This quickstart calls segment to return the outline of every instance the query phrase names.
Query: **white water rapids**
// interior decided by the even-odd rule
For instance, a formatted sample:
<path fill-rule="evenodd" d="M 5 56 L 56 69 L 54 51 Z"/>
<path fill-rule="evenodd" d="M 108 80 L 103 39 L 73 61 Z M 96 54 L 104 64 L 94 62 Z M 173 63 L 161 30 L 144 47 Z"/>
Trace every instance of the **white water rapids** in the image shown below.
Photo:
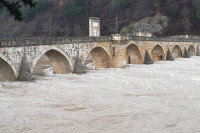
<path fill-rule="evenodd" d="M 191 133 L 200 132 L 200 57 L 193 57 L 189 59 L 178 59 L 173 62 L 158 62 L 152 65 L 130 65 L 122 69 L 89 70 L 86 74 L 82 75 L 69 74 L 65 75 L 52 75 L 45 77 L 37 77 L 36 82 L 0 82 L 0 132 L 3 133 Z"/>

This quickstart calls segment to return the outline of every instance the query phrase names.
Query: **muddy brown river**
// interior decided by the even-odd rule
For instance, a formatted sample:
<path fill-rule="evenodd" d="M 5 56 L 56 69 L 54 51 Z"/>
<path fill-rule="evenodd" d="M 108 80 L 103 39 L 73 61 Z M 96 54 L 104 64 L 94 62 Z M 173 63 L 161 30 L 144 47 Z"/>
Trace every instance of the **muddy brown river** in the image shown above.
<path fill-rule="evenodd" d="M 129 65 L 122 69 L 88 70 L 86 74 L 82 75 L 69 74 L 61 75 L 37 76 L 36 82 L 0 82 L 0 133 L 196 133 L 200 132 L 200 61 L 200 57 L 193 57 L 189 59 L 177 59 L 173 62 L 158 62 L 152 65 Z"/>

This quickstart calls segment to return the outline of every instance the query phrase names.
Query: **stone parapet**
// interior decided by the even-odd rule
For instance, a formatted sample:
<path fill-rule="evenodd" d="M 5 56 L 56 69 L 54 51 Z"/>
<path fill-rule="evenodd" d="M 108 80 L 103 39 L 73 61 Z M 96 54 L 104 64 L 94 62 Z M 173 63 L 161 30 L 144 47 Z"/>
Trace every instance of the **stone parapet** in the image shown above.
<path fill-rule="evenodd" d="M 102 36 L 100 37 L 71 37 L 63 38 L 65 37 L 59 38 L 61 37 L 49 38 L 28 38 L 12 39 L 4 39 L 0 40 L 0 48 L 3 47 L 15 47 L 26 46 L 30 46 L 47 45 L 52 45 L 67 44 L 80 43 L 97 42 L 102 42 L 111 41 L 111 37 L 109 36 Z"/>
<path fill-rule="evenodd" d="M 131 41 L 129 40 L 138 41 L 153 41 L 172 42 L 200 42 L 200 38 L 194 36 L 194 37 L 191 36 L 187 38 L 183 38 L 177 37 L 179 38 L 172 37 L 174 38 L 169 37 L 167 38 L 149 37 L 134 36 L 126 35 L 128 36 L 123 36 L 117 35 L 119 36 L 115 36 L 111 35 L 113 36 L 109 36 L 91 37 L 63 37 L 39 38 L 29 38 L 11 39 L 1 39 L 0 42 L 0 48 L 5 47 L 12 47 L 29 46 L 48 45 L 56 45 L 67 44 L 80 43 L 99 42 L 103 42 L 122 41 Z"/>

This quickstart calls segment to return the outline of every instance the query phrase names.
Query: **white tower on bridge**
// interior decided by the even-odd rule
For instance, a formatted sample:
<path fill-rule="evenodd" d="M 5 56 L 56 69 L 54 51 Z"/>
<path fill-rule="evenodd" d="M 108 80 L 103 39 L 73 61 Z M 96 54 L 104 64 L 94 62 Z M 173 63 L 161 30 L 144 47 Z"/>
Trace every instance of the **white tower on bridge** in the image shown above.
<path fill-rule="evenodd" d="M 97 36 L 95 37 L 100 36 L 100 19 L 95 17 L 90 17 L 89 20 L 89 36 L 92 36 L 90 37 L 95 36 Z"/>

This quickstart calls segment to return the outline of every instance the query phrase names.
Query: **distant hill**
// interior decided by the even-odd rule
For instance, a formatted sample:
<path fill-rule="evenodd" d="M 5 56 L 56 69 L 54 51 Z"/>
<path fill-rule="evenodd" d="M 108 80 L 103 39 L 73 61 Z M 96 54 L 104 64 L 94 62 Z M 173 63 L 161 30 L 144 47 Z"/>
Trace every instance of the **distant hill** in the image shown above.
<path fill-rule="evenodd" d="M 0 38 L 19 37 L 55 37 L 78 36 L 88 36 L 88 17 L 97 17 L 101 18 L 101 35 L 108 35 L 116 33 L 116 13 L 118 17 L 119 31 L 124 27 L 126 27 L 133 22 L 137 22 L 142 19 L 146 17 L 151 17 L 156 15 L 160 15 L 168 17 L 168 25 L 158 34 L 162 36 L 182 35 L 187 34 L 196 35 L 200 35 L 200 0 L 183 0 L 179 1 L 175 0 L 38 0 L 37 6 L 33 9 L 24 6 L 21 10 L 23 14 L 24 20 L 23 22 L 18 22 L 13 20 L 13 17 L 8 14 L 4 9 L 0 11 Z"/>

